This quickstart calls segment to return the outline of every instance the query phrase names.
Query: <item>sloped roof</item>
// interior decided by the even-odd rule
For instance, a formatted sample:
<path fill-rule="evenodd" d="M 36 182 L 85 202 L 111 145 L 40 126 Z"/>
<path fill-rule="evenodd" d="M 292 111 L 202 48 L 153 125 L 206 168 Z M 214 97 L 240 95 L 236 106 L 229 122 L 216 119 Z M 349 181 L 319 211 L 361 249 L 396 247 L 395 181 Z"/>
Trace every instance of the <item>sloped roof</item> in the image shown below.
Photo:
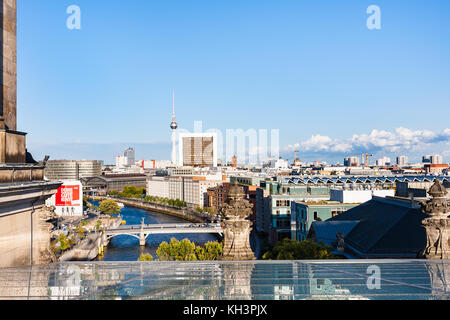
<path fill-rule="evenodd" d="M 402 202 L 394 200 L 387 201 L 379 198 L 374 199 L 352 209 L 322 223 L 334 223 L 338 222 L 345 223 L 350 226 L 350 222 L 358 222 L 345 237 L 345 245 L 361 257 L 415 257 L 420 250 L 426 245 L 426 237 L 425 230 L 421 227 L 421 222 L 425 217 L 419 208 L 414 208 Z M 328 238 L 333 236 L 329 232 L 335 231 L 334 239 L 338 231 L 344 231 L 335 229 L 332 224 L 326 227 L 328 232 L 322 236 Z M 317 230 L 315 229 L 317 241 L 323 241 L 317 234 Z M 323 225 L 318 228 L 325 228 Z"/>
<path fill-rule="evenodd" d="M 315 235 L 318 240 L 329 246 L 333 246 L 333 243 L 337 240 L 336 235 L 341 231 L 344 237 L 344 238 L 348 235 L 359 222 L 360 221 L 329 221 L 321 222 L 315 221 L 317 222 L 313 222 L 313 226 Z"/>

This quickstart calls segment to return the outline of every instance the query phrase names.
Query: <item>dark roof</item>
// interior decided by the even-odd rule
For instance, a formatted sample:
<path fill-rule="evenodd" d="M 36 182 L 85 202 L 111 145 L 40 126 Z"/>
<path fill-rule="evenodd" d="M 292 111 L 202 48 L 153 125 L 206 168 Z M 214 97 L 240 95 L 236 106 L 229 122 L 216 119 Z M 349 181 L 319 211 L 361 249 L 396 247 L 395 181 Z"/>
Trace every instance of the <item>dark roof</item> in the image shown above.
<path fill-rule="evenodd" d="M 314 222 L 314 232 L 316 239 L 321 239 L 318 241 L 322 241 L 325 244 L 332 247 L 334 246 L 334 242 L 336 242 L 336 235 L 341 231 L 344 237 L 346 237 L 360 221 L 322 221 L 320 222 Z"/>
<path fill-rule="evenodd" d="M 357 256 L 364 258 L 383 258 L 381 257 L 414 258 L 426 246 L 426 233 L 420 222 L 426 217 L 417 205 L 413 205 L 409 202 L 395 199 L 387 199 L 374 197 L 372 200 L 328 220 L 322 223 L 324 224 L 328 223 L 359 221 L 345 237 L 345 246 Z M 321 241 L 320 233 L 316 236 L 316 241 Z M 327 231 L 327 238 L 333 237 Z M 336 233 L 343 230 L 338 230 L 333 227 Z"/>

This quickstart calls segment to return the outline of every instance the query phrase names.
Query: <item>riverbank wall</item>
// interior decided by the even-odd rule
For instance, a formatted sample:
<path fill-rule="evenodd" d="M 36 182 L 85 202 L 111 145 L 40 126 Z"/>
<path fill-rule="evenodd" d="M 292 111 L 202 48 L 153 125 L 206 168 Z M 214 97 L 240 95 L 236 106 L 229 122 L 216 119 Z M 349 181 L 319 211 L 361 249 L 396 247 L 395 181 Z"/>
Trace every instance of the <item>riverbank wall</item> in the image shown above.
<path fill-rule="evenodd" d="M 151 211 L 159 213 L 165 214 L 183 219 L 192 222 L 196 223 L 200 223 L 209 222 L 208 215 L 202 215 L 191 209 L 187 208 L 180 208 L 158 204 L 145 202 L 141 200 L 127 199 L 116 197 L 109 197 L 98 197 L 98 196 L 90 200 L 101 201 L 107 199 L 111 199 L 124 204 L 124 205 L 137 208 Z"/>
<path fill-rule="evenodd" d="M 99 256 L 103 249 L 108 243 L 106 237 L 101 232 L 97 234 L 90 234 L 87 238 L 82 241 L 75 247 L 62 255 L 59 259 L 60 262 L 71 261 L 89 261 L 93 260 Z"/>
<path fill-rule="evenodd" d="M 107 238 L 104 233 L 100 231 L 94 233 L 92 230 L 88 230 L 89 232 L 86 238 L 79 242 L 75 247 L 64 253 L 59 257 L 58 261 L 62 262 L 67 261 L 91 261 L 95 259 L 103 253 L 104 248 L 108 246 L 109 242 Z M 107 220 L 105 227 L 110 228 L 119 228 L 122 222 L 122 219 L 116 219 L 112 221 Z"/>

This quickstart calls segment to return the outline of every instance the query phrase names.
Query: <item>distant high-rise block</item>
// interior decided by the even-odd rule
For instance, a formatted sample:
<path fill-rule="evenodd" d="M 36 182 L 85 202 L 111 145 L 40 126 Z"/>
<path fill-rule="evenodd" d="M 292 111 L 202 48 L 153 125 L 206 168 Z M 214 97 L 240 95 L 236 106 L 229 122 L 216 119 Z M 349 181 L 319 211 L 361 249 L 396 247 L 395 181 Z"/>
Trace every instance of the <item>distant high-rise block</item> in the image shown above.
<path fill-rule="evenodd" d="M 409 156 L 400 156 L 398 157 L 397 158 L 397 165 L 400 166 L 404 166 L 408 165 L 409 160 L 408 157 Z"/>
<path fill-rule="evenodd" d="M 344 160 L 344 166 L 352 167 L 359 166 L 360 164 L 360 162 L 359 157 L 351 156 L 353 157 L 346 157 Z"/>
<path fill-rule="evenodd" d="M 132 148 L 127 148 L 124 152 L 124 157 L 126 157 L 126 165 L 129 166 L 135 165 L 135 150 Z"/>
<path fill-rule="evenodd" d="M 423 163 L 428 164 L 426 163 L 433 164 L 442 164 L 443 162 L 443 157 L 440 155 L 425 155 L 427 156 L 423 156 L 422 161 Z"/>
<path fill-rule="evenodd" d="M 194 134 L 184 133 L 179 135 L 179 149 L 181 166 L 204 167 L 217 167 L 217 141 L 216 134 L 212 133 L 206 133 Z"/>

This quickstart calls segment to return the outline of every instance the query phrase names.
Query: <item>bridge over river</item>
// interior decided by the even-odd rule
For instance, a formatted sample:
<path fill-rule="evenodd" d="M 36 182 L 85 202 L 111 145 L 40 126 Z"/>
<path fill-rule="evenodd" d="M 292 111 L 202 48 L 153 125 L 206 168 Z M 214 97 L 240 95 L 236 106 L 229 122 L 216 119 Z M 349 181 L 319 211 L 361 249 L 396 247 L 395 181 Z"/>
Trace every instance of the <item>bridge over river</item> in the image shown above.
<path fill-rule="evenodd" d="M 113 238 L 120 235 L 128 235 L 139 239 L 141 246 L 145 246 L 147 238 L 151 235 L 158 234 L 197 234 L 201 233 L 216 234 L 223 236 L 223 229 L 221 225 L 216 223 L 210 224 L 199 224 L 192 223 L 188 224 L 153 224 L 147 225 L 143 224 L 139 225 L 127 225 L 112 229 L 107 229 L 104 231 L 108 241 Z"/>

